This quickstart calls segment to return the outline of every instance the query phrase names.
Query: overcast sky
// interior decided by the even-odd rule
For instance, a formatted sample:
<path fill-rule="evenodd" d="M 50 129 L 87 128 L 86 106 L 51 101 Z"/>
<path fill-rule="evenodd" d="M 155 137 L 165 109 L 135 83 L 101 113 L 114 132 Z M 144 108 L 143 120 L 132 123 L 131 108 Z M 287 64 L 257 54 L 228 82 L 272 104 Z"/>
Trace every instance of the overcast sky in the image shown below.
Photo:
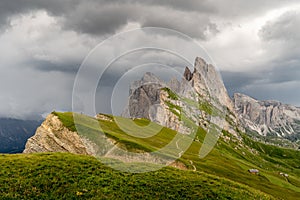
<path fill-rule="evenodd" d="M 1 0 L 0 5 L 0 117 L 27 118 L 33 118 L 55 110 L 72 110 L 72 90 L 76 74 L 83 60 L 95 46 L 115 34 L 143 27 L 161 27 L 175 30 L 184 33 L 198 42 L 207 52 L 220 71 L 230 95 L 236 92 L 244 93 L 260 100 L 272 99 L 300 106 L 300 3 L 295 0 L 286 1 L 282 0 L 249 1 L 227 0 L 204 0 L 200 1 L 190 0 L 147 0 L 143 1 L 131 0 Z M 140 53 L 133 54 L 124 58 L 115 64 L 115 68 L 111 68 L 101 80 L 103 87 L 98 90 L 97 96 L 108 94 L 114 84 L 118 81 L 125 69 L 131 65 L 142 65 L 135 59 L 143 57 L 143 62 L 164 59 L 170 66 L 183 71 L 186 63 L 176 60 L 170 61 L 171 56 L 164 56 L 162 52 L 148 51 L 144 54 Z M 111 55 L 120 47 L 136 44 L 142 45 L 149 38 L 145 36 L 128 39 L 107 48 L 106 55 Z M 188 51 L 190 49 L 175 38 L 177 36 L 165 34 L 155 38 L 156 42 L 177 46 Z M 98 112 L 109 112 L 106 104 L 96 100 Z M 149 69 L 155 72 L 155 68 L 153 64 Z M 137 74 L 142 76 L 142 71 Z"/>

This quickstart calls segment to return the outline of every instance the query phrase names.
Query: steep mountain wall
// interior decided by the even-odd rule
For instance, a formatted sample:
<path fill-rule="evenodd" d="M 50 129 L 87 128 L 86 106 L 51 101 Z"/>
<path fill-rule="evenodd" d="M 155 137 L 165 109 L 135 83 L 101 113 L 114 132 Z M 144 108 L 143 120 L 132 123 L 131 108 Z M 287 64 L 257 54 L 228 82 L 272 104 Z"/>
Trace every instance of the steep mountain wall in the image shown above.
<path fill-rule="evenodd" d="M 58 117 L 50 113 L 40 127 L 38 127 L 34 136 L 28 139 L 25 148 L 24 153 L 48 152 L 68 152 L 76 154 L 85 154 L 83 155 L 93 154 L 89 150 L 84 143 L 83 139 L 75 132 L 73 132 L 66 128 L 58 118 Z"/>
<path fill-rule="evenodd" d="M 234 94 L 234 101 L 235 107 L 240 119 L 245 127 L 256 132 L 261 135 L 266 136 L 275 136 L 287 138 L 291 140 L 295 140 L 300 139 L 300 108 L 290 105 L 283 104 L 279 102 L 275 101 L 259 101 L 250 97 L 246 95 L 240 94 Z"/>
<path fill-rule="evenodd" d="M 146 73 L 140 81 L 136 81 L 131 85 L 128 103 L 128 105 L 123 114 L 124 117 L 139 118 L 147 118 L 154 122 L 185 134 L 189 134 L 191 131 L 191 127 L 184 122 L 183 118 L 191 120 L 196 126 L 202 126 L 203 128 L 207 128 L 207 124 L 214 124 L 223 129 L 227 130 L 236 135 L 236 130 L 238 126 L 238 121 L 235 116 L 233 103 L 227 93 L 227 91 L 219 74 L 213 65 L 208 64 L 201 58 L 196 58 L 193 73 L 187 66 L 186 68 L 181 81 L 173 79 L 168 83 L 164 82 L 151 73 Z"/>

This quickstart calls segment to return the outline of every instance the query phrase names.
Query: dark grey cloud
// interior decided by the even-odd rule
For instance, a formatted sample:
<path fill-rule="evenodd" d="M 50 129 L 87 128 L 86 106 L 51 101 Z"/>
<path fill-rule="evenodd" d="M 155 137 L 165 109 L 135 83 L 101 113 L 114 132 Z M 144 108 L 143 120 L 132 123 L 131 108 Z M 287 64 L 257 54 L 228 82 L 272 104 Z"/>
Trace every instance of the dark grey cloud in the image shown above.
<path fill-rule="evenodd" d="M 194 3 L 194 1 L 187 2 L 175 1 L 163 1 L 158 3 L 157 1 L 147 1 L 143 2 L 139 1 L 107 1 L 87 0 L 83 1 L 77 0 L 71 0 L 61 1 L 57 0 L 51 1 L 42 0 L 14 1 L 5 0 L 0 2 L 0 13 L 1 25 L 9 23 L 9 19 L 14 16 L 19 14 L 31 12 L 35 10 L 45 10 L 50 14 L 54 16 L 59 17 L 65 28 L 74 30 L 80 33 L 85 33 L 95 35 L 99 35 L 112 34 L 119 30 L 130 22 L 140 23 L 142 27 L 147 26 L 161 26 L 166 28 L 170 28 L 187 33 L 194 37 L 205 39 L 207 33 L 215 34 L 217 31 L 217 26 L 204 14 L 214 9 L 205 2 L 199 3 Z M 188 15 L 181 10 L 193 10 L 199 14 L 191 13 Z M 202 11 L 201 15 L 198 13 Z"/>
<path fill-rule="evenodd" d="M 270 60 L 265 64 L 270 65 L 266 68 L 265 66 L 265 75 L 268 82 L 275 83 L 281 83 L 293 81 L 300 81 L 300 41 L 300 32 L 299 28 L 300 24 L 300 11 L 288 11 L 277 18 L 269 21 L 260 29 L 259 34 L 260 38 L 261 38 L 265 48 L 269 52 Z"/>
<path fill-rule="evenodd" d="M 139 27 L 156 26 L 173 29 L 187 34 L 206 45 L 210 42 L 212 56 L 216 52 L 224 56 L 220 60 L 225 62 L 219 62 L 225 84 L 231 94 L 235 92 L 243 92 L 259 99 L 277 99 L 289 103 L 300 104 L 300 96 L 294 92 L 299 89 L 300 65 L 300 33 L 299 29 L 300 23 L 299 11 L 288 12 L 281 16 L 270 19 L 260 30 L 257 37 L 256 32 L 247 28 L 268 12 L 278 8 L 290 6 L 298 1 L 268 0 L 264 1 L 208 0 L 199 1 L 163 0 L 159 1 L 151 0 L 140 1 L 136 0 L 2 0 L 0 4 L 0 42 L 2 46 L 0 57 L 0 116 L 8 116 L 21 118 L 38 113 L 50 112 L 52 109 L 71 110 L 71 94 L 75 75 L 79 66 L 89 51 L 97 44 L 113 34 L 126 29 L 127 26 Z M 107 71 L 101 83 L 105 88 L 97 94 L 107 98 L 111 93 L 112 88 L 129 66 L 139 64 L 138 60 L 122 58 L 112 69 Z M 114 47 L 122 48 L 131 43 L 143 44 L 144 38 L 125 38 L 124 41 L 107 48 L 107 55 L 115 53 Z M 181 47 L 192 53 L 192 50 L 177 41 L 173 36 L 167 35 L 163 37 L 156 37 L 158 42 Z M 167 60 L 173 58 L 154 53 L 136 56 L 142 57 L 141 62 L 160 61 L 160 56 Z M 184 68 L 183 63 L 173 61 L 176 63 L 167 62 L 171 67 L 180 69 Z M 162 75 L 164 80 L 168 78 L 167 73 L 160 72 L 152 66 L 153 71 Z M 98 109 L 105 109 L 109 106 L 99 101 Z M 124 87 L 121 91 L 126 94 L 128 89 Z M 235 27 L 247 27 L 242 31 Z M 241 46 L 246 44 L 250 49 Z M 235 29 L 232 33 L 227 29 Z M 86 82 L 90 81 L 87 74 Z M 92 67 L 104 67 L 96 65 Z M 243 31 L 248 33 L 243 35 Z"/>
<path fill-rule="evenodd" d="M 282 64 L 282 66 L 274 68 L 274 69 L 266 73 L 265 75 L 267 78 L 268 82 L 273 83 L 281 83 L 293 81 L 300 81 L 300 67 L 299 69 L 300 64 L 299 62 L 295 65 L 287 63 L 286 64 Z"/>
<path fill-rule="evenodd" d="M 138 23 L 142 27 L 161 27 L 174 29 L 185 33 L 196 38 L 206 39 L 218 32 L 217 25 L 211 21 L 211 20 L 207 15 L 194 12 L 187 14 L 181 10 L 172 9 L 172 7 L 164 5 L 159 5 L 155 4 L 153 5 L 134 2 L 127 2 L 117 3 L 113 2 L 107 3 L 91 2 L 87 3 L 85 2 L 78 5 L 76 9 L 68 13 L 64 19 L 64 25 L 68 28 L 84 33 L 99 35 L 114 33 L 129 23 Z"/>
<path fill-rule="evenodd" d="M 48 72 L 55 72 L 55 71 L 67 73 L 76 74 L 80 66 L 82 61 L 77 61 L 76 63 L 76 60 L 62 63 L 55 63 L 51 61 L 41 60 L 31 60 L 30 62 L 26 63 L 27 66 L 31 68 L 34 68 L 41 71 Z"/>
<path fill-rule="evenodd" d="M 240 72 L 222 71 L 220 72 L 224 82 L 224 86 L 225 85 L 230 96 L 231 96 L 235 93 L 241 92 L 246 87 L 253 84 L 254 83 L 263 79 L 263 74 L 258 73 Z"/>
<path fill-rule="evenodd" d="M 155 11 L 142 18 L 140 21 L 142 27 L 162 27 L 166 28 L 173 29 L 186 34 L 194 38 L 199 38 L 205 40 L 210 38 L 215 35 L 219 32 L 217 25 L 215 23 L 211 22 L 210 18 L 205 15 L 199 14 L 192 14 L 191 13 L 189 17 L 183 17 L 181 16 L 185 14 L 180 12 L 179 13 L 175 13 L 162 10 L 160 11 L 163 12 L 167 12 L 163 15 L 165 16 L 157 15 L 156 15 Z"/>
<path fill-rule="evenodd" d="M 161 1 L 153 0 L 146 0 L 142 1 L 138 0 L 104 0 L 105 3 L 124 4 L 131 4 L 129 5 L 139 4 L 147 6 L 147 7 L 152 6 L 161 6 L 171 8 L 177 10 L 188 12 L 193 12 L 206 14 L 210 16 L 218 16 L 222 18 L 227 18 L 231 19 L 236 18 L 240 18 L 258 15 L 264 13 L 269 10 L 278 8 L 284 6 L 288 3 L 290 4 L 299 2 L 296 0 L 290 0 L 289 2 L 281 0 L 268 0 L 262 1 L 258 0 L 248 1 L 226 0 L 228 1 L 220 0 L 200 0 L 202 1 L 188 0 L 183 1 L 181 0 L 159 0 Z"/>
<path fill-rule="evenodd" d="M 233 18 L 240 18 L 259 13 L 271 8 L 280 6 L 285 3 L 279 0 L 262 2 L 258 1 L 241 2 L 233 0 L 225 1 L 211 1 L 207 0 L 201 1 L 186 0 L 188 1 L 174 0 L 165 0 L 161 1 L 149 0 L 144 1 L 130 0 L 74 0 L 53 0 L 49 1 L 45 0 L 24 0 L 20 1 L 12 0 L 4 0 L 0 2 L 0 25 L 9 24 L 9 19 L 14 16 L 24 13 L 32 12 L 36 10 L 45 10 L 51 15 L 59 18 L 64 28 L 74 30 L 80 33 L 85 33 L 95 35 L 102 35 L 113 34 L 120 30 L 130 22 L 139 23 L 142 27 L 147 26 L 157 26 L 174 29 L 185 33 L 193 37 L 203 39 L 209 39 L 220 31 L 214 18 L 227 18 L 230 20 Z"/>
<path fill-rule="evenodd" d="M 74 10 L 69 10 L 65 15 L 67 16 L 63 20 L 65 27 L 81 32 L 90 34 L 99 35 L 114 33 L 122 27 L 126 25 L 134 16 L 139 14 L 137 9 L 133 6 L 123 5 L 116 5 L 109 3 L 105 4 L 101 3 L 94 1 L 96 2 L 87 1 L 89 2 L 82 2 L 78 4 Z"/>
<path fill-rule="evenodd" d="M 271 67 L 267 70 L 258 70 L 254 71 L 238 72 L 222 71 L 221 74 L 223 78 L 224 83 L 227 89 L 230 96 L 231 96 L 235 93 L 244 93 L 253 97 L 257 99 L 264 100 L 276 100 L 281 101 L 285 103 L 300 106 L 300 95 L 297 91 L 299 90 L 300 84 L 300 70 L 299 65 L 295 66 L 284 65 L 280 67 Z"/>
<path fill-rule="evenodd" d="M 129 22 L 134 22 L 139 23 L 143 26 L 161 26 L 167 28 L 171 28 L 186 33 L 195 38 L 208 39 L 207 33 L 214 35 L 219 32 L 218 25 L 214 22 L 214 18 L 241 18 L 245 16 L 254 15 L 272 7 L 277 7 L 285 3 L 279 0 L 262 2 L 258 1 L 241 2 L 233 0 L 225 1 L 208 1 L 210 0 L 199 1 L 187 0 L 189 1 L 173 0 L 165 0 L 161 1 L 149 0 L 144 1 L 130 0 L 125 0 L 121 1 L 115 0 L 53 0 L 49 1 L 45 0 L 24 0 L 20 1 L 12 0 L 4 0 L 0 2 L 0 25 L 9 24 L 9 19 L 15 15 L 31 12 L 38 10 L 46 10 L 49 14 L 60 18 L 66 28 L 74 30 L 83 33 L 91 34 L 95 35 L 112 34 L 118 31 Z"/>
<path fill-rule="evenodd" d="M 53 0 L 49 1 L 45 0 L 13 0 L 2 0 L 0 3 L 0 25 L 4 25 L 7 24 L 12 16 L 21 14 L 36 11 L 34 10 L 44 9 L 48 11 L 50 13 L 54 15 L 62 15 L 63 13 L 67 13 L 70 10 L 74 9 L 74 7 L 78 2 L 80 0 L 63 0 L 65 1 L 57 0 Z"/>
<path fill-rule="evenodd" d="M 281 0 L 269 0 L 261 2 L 257 0 L 245 2 L 233 0 L 225 1 L 220 0 L 214 1 L 207 0 L 199 1 L 189 0 L 185 1 L 177 0 L 164 0 L 160 1 L 152 0 L 141 1 L 135 0 L 61 0 L 23 0 L 19 1 L 15 0 L 2 0 L 0 3 L 0 24 L 6 24 L 12 16 L 40 9 L 46 10 L 51 15 L 63 18 L 66 28 L 70 28 L 84 33 L 95 34 L 101 34 L 114 33 L 130 21 L 134 21 L 146 25 L 160 25 L 179 30 L 182 25 L 186 33 L 190 33 L 194 37 L 202 37 L 198 29 L 200 28 L 194 25 L 198 22 L 198 26 L 202 27 L 201 31 L 208 29 L 212 31 L 216 30 L 216 24 L 210 19 L 216 17 L 223 18 L 225 17 L 231 19 L 236 17 L 240 18 L 251 15 L 256 15 L 269 9 L 278 7 L 287 3 Z M 199 20 L 197 15 L 207 16 Z M 191 20 L 190 26 L 183 25 Z M 288 3 L 298 2 L 293 0 Z M 189 18 L 190 14 L 194 17 Z M 203 23 L 206 19 L 207 23 Z"/>
<path fill-rule="evenodd" d="M 45 113 L 48 113 L 56 109 L 63 110 L 70 110 L 72 101 L 71 97 L 72 89 L 72 83 L 74 80 L 74 76 L 58 72 L 44 72 L 31 70 L 25 69 L 1 69 L 0 79 L 1 78 L 0 92 L 1 90 L 0 99 L 0 117 L 7 117 L 21 119 L 25 119 L 34 117 L 38 115 L 40 116 Z"/>
<path fill-rule="evenodd" d="M 216 6 L 217 5 L 212 4 L 211 1 L 205 0 L 200 1 L 188 0 L 184 1 L 180 0 L 159 0 L 161 1 L 153 0 L 146 0 L 141 3 L 148 6 L 152 6 L 154 5 L 159 6 L 163 6 L 172 8 L 177 10 L 188 11 L 192 11 L 206 13 L 213 13 L 217 11 Z M 118 3 L 126 2 L 132 4 L 138 4 L 142 2 L 138 0 L 120 0 L 118 1 L 113 1 L 116 2 L 120 2 Z M 108 3 L 111 0 L 107 0 Z"/>

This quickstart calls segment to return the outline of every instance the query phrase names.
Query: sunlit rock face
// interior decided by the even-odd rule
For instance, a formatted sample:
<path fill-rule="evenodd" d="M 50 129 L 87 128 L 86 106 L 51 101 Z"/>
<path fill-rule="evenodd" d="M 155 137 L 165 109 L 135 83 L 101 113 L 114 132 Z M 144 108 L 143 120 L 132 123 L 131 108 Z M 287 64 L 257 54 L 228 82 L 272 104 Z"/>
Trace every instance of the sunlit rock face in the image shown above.
<path fill-rule="evenodd" d="M 240 94 L 234 94 L 234 102 L 236 110 L 244 126 L 264 136 L 275 136 L 287 138 L 292 140 L 296 140 L 300 135 L 300 108 L 290 105 L 283 104 L 279 102 L 275 101 L 259 101 L 250 97 L 246 95 Z"/>
<path fill-rule="evenodd" d="M 41 126 L 37 128 L 35 135 L 28 139 L 25 148 L 24 153 L 48 152 L 68 152 L 76 154 L 84 154 L 86 155 L 91 154 L 86 147 L 83 140 L 78 134 L 67 129 L 58 118 L 56 115 L 50 114 L 41 125 Z"/>

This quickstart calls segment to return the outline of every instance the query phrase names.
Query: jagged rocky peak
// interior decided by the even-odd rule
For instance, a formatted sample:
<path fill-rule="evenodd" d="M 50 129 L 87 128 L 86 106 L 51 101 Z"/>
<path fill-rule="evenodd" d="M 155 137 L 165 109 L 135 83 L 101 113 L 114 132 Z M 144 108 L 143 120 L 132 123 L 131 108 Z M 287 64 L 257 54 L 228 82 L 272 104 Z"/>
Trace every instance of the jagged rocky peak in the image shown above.
<path fill-rule="evenodd" d="M 122 112 L 122 116 L 126 117 L 143 118 L 148 118 L 149 120 L 151 106 L 155 104 L 159 104 L 160 100 L 159 95 L 160 97 L 160 89 L 166 86 L 166 84 L 156 76 L 152 73 L 148 72 L 146 73 L 145 73 L 141 80 L 133 82 L 130 87 L 129 97 L 128 104 L 123 113 Z"/>
<path fill-rule="evenodd" d="M 232 101 L 229 96 L 225 87 L 222 79 L 221 76 L 214 66 L 210 64 L 207 64 L 205 60 L 199 57 L 197 57 L 195 61 L 194 71 L 193 73 L 193 77 L 191 81 L 193 86 L 196 90 L 196 91 L 202 95 L 207 98 L 212 98 L 219 101 L 219 102 L 222 106 L 226 106 L 232 112 L 234 112 L 234 109 Z"/>
<path fill-rule="evenodd" d="M 195 70 L 202 71 L 202 70 L 207 71 L 208 71 L 208 65 L 204 59 L 200 57 L 196 57 L 194 67 L 195 65 Z"/>
<path fill-rule="evenodd" d="M 142 80 L 142 82 L 157 83 L 161 83 L 162 81 L 156 76 L 152 73 L 150 72 L 146 72 L 143 77 Z"/>
<path fill-rule="evenodd" d="M 194 71 L 192 72 L 187 66 L 184 71 L 183 77 L 180 81 L 174 78 L 167 83 L 164 82 L 151 73 L 146 73 L 142 79 L 133 83 L 130 88 L 130 93 L 128 103 L 126 108 L 122 115 L 125 117 L 140 118 L 146 118 L 152 121 L 175 130 L 179 130 L 184 133 L 189 131 L 180 118 L 182 113 L 183 113 L 198 125 L 202 125 L 206 123 L 210 120 L 214 120 L 220 127 L 224 127 L 224 123 L 221 118 L 228 114 L 228 109 L 230 112 L 231 125 L 227 122 L 226 128 L 233 130 L 236 128 L 231 124 L 237 124 L 237 121 L 234 115 L 233 103 L 228 95 L 220 75 L 213 65 L 207 64 L 203 59 L 198 57 L 195 61 Z M 212 113 L 204 107 L 215 107 L 211 110 L 220 110 L 217 112 L 223 116 L 211 117 Z M 203 105 L 203 110 L 199 109 L 199 104 Z M 184 102 L 184 99 L 189 99 L 189 102 Z M 190 102 L 194 102 L 191 106 Z"/>
<path fill-rule="evenodd" d="M 233 99 L 236 110 L 244 126 L 251 130 L 256 132 L 263 136 L 272 135 L 282 137 L 293 140 L 300 138 L 300 108 L 290 105 L 283 104 L 277 101 L 270 100 L 266 101 L 259 101 L 253 98 L 243 94 L 235 93 Z"/>
<path fill-rule="evenodd" d="M 195 68 L 194 67 L 195 72 L 199 72 L 203 74 L 206 77 L 216 78 L 216 77 L 220 78 L 220 77 L 216 69 L 212 64 L 208 64 L 203 58 L 199 57 L 198 56 L 195 60 L 194 66 Z"/>
<path fill-rule="evenodd" d="M 130 85 L 130 89 L 129 93 L 130 95 L 134 92 L 141 87 L 141 88 L 145 88 L 148 85 L 154 86 L 154 85 L 158 87 L 163 87 L 161 86 L 166 84 L 151 72 L 146 72 L 142 78 L 141 80 L 135 81 Z"/>

